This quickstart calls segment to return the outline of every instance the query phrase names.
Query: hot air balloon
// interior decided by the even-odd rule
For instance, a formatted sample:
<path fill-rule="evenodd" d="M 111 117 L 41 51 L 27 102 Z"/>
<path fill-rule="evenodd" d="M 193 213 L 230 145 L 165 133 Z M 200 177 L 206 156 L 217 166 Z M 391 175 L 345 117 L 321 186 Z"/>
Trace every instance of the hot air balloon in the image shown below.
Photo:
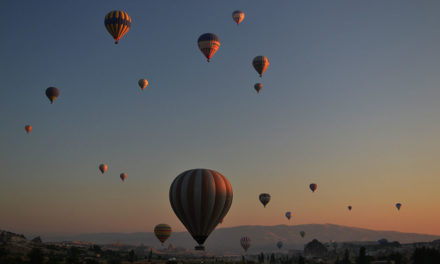
<path fill-rule="evenodd" d="M 349 212 L 350 211 L 352 210 L 352 206 L 350 204 L 348 207 Z"/>
<path fill-rule="evenodd" d="M 246 253 L 247 251 L 251 245 L 251 240 L 250 238 L 245 236 L 246 237 L 242 237 L 240 240 L 240 243 L 242 247 L 245 251 Z"/>
<path fill-rule="evenodd" d="M 303 239 L 305 235 L 305 231 L 300 231 L 300 234 Z"/>
<path fill-rule="evenodd" d="M 261 78 L 264 72 L 265 72 L 269 65 L 269 61 L 267 57 L 263 56 L 256 56 L 253 60 L 252 64 L 255 69 L 260 75 Z"/>
<path fill-rule="evenodd" d="M 233 193 L 231 185 L 225 176 L 216 171 L 207 169 L 194 169 L 183 172 L 176 177 L 171 185 L 169 193 L 169 197 L 172 208 L 176 215 L 180 220 L 194 239 L 199 245 L 194 248 L 197 250 L 204 250 L 204 242 L 222 219 L 226 216 L 231 206 L 233 197 Z"/>
<path fill-rule="evenodd" d="M 238 25 L 242 22 L 245 16 L 244 12 L 239 10 L 237 10 L 232 13 L 232 17 L 233 19 L 237 24 Z"/>
<path fill-rule="evenodd" d="M 288 210 L 285 214 L 286 217 L 289 221 L 291 219 L 292 213 L 289 211 Z"/>
<path fill-rule="evenodd" d="M 400 211 L 400 209 L 402 205 L 401 203 L 396 203 L 396 205 L 395 205 L 398 210 Z"/>
<path fill-rule="evenodd" d="M 147 87 L 149 83 L 148 80 L 144 79 L 140 79 L 138 82 L 139 87 L 140 85 L 141 90 L 143 90 Z"/>
<path fill-rule="evenodd" d="M 127 174 L 125 173 L 121 173 L 120 176 L 121 180 L 124 181 L 125 181 L 126 177 L 127 179 Z"/>
<path fill-rule="evenodd" d="M 32 126 L 30 125 L 26 125 L 25 128 L 26 133 L 29 134 L 32 130 Z"/>
<path fill-rule="evenodd" d="M 105 26 L 108 31 L 113 37 L 115 41 L 115 44 L 118 44 L 118 42 L 129 30 L 131 26 L 131 18 L 126 12 L 118 10 L 116 10 L 109 12 L 105 17 Z"/>
<path fill-rule="evenodd" d="M 105 164 L 100 164 L 99 169 L 102 173 L 103 175 L 104 173 L 107 169 L 109 167 Z"/>
<path fill-rule="evenodd" d="M 315 191 L 317 188 L 317 184 L 313 183 L 309 185 L 309 186 L 312 191 L 312 192 L 316 192 Z"/>
<path fill-rule="evenodd" d="M 260 93 L 260 92 L 263 87 L 264 86 L 260 83 L 256 83 L 254 86 L 254 89 L 258 92 L 256 93 Z"/>
<path fill-rule="evenodd" d="M 172 232 L 172 231 L 171 227 L 167 224 L 159 224 L 155 226 L 154 231 L 155 236 L 157 237 L 162 244 L 169 238 Z"/>
<path fill-rule="evenodd" d="M 259 195 L 259 199 L 260 201 L 264 206 L 265 208 L 266 206 L 269 202 L 271 197 L 270 194 L 264 193 L 263 193 Z"/>
<path fill-rule="evenodd" d="M 276 243 L 278 249 L 281 249 L 283 245 L 283 242 L 282 241 L 278 241 L 277 244 Z"/>
<path fill-rule="evenodd" d="M 198 46 L 207 59 L 208 63 L 209 62 L 212 56 L 216 53 L 220 46 L 220 41 L 217 35 L 216 35 L 212 33 L 205 33 L 200 36 L 198 40 Z"/>
<path fill-rule="evenodd" d="M 49 99 L 52 104 L 59 95 L 59 90 L 57 88 L 53 87 L 48 87 L 46 90 L 46 95 Z"/>

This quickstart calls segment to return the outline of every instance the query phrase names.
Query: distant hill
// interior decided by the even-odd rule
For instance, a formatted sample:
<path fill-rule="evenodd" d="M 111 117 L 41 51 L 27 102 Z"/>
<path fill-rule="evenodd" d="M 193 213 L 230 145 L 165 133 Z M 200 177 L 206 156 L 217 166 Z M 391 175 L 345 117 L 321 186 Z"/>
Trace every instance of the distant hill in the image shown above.
<path fill-rule="evenodd" d="M 331 224 L 310 224 L 306 225 L 287 225 L 265 226 L 240 226 L 228 228 L 219 228 L 214 231 L 205 243 L 207 250 L 216 254 L 238 254 L 242 253 L 239 240 L 243 236 L 251 237 L 252 243 L 251 247 L 248 251 L 249 255 L 261 252 L 277 252 L 276 243 L 280 240 L 285 243 L 281 251 L 286 251 L 290 249 L 303 249 L 304 245 L 313 239 L 317 239 L 322 242 L 328 242 L 332 240 L 339 242 L 359 242 L 376 241 L 385 237 L 388 241 L 399 241 L 400 243 L 429 242 L 440 238 L 440 236 L 411 233 L 404 233 L 392 231 L 379 231 L 360 228 L 343 226 Z M 86 241 L 98 244 L 108 244 L 118 242 L 122 244 L 138 245 L 142 244 L 158 248 L 162 247 L 152 232 L 140 232 L 138 233 L 96 233 L 71 236 L 42 236 L 43 240 L 56 242 L 65 241 Z M 189 249 L 193 249 L 196 243 L 187 232 L 174 232 L 164 247 L 171 243 L 175 246 Z M 306 234 L 303 239 L 299 234 L 302 229 Z"/>

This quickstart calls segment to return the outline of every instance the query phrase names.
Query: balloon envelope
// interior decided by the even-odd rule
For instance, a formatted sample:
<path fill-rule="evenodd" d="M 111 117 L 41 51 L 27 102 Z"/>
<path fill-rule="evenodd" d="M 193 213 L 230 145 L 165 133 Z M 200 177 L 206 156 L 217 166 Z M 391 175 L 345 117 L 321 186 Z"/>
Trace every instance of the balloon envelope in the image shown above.
<path fill-rule="evenodd" d="M 239 10 L 237 10 L 233 12 L 232 15 L 233 20 L 237 23 L 237 25 L 241 23 L 243 20 L 245 16 L 244 12 Z"/>
<path fill-rule="evenodd" d="M 305 231 L 300 231 L 300 234 L 303 239 L 305 235 Z"/>
<path fill-rule="evenodd" d="M 129 30 L 131 26 L 131 18 L 126 12 L 118 10 L 115 10 L 110 12 L 105 16 L 105 20 L 104 23 L 107 30 L 112 36 L 114 38 L 115 44 L 118 44 L 118 42 Z"/>
<path fill-rule="evenodd" d="M 283 242 L 282 241 L 278 241 L 277 244 L 278 249 L 281 249 L 283 245 Z"/>
<path fill-rule="evenodd" d="M 260 75 L 261 78 L 264 72 L 265 72 L 269 65 L 269 61 L 267 57 L 263 56 L 256 56 L 253 60 L 252 64 L 254 68 Z"/>
<path fill-rule="evenodd" d="M 188 231 L 200 246 L 196 246 L 196 250 L 204 250 L 204 242 L 222 219 L 226 216 L 231 206 L 233 197 L 233 193 L 231 185 L 227 178 L 218 172 L 210 169 L 193 169 L 184 172 L 178 175 L 171 184 L 169 192 L 169 197 L 172 208 L 174 212 Z"/>
<path fill-rule="evenodd" d="M 286 218 L 289 220 L 291 219 L 292 213 L 289 211 L 285 213 Z"/>
<path fill-rule="evenodd" d="M 125 173 L 121 173 L 120 176 L 121 180 L 124 181 L 125 181 L 126 177 L 127 179 L 127 174 Z"/>
<path fill-rule="evenodd" d="M 314 192 L 315 192 L 317 188 L 317 184 L 313 183 L 309 185 L 309 186 L 313 193 Z"/>
<path fill-rule="evenodd" d="M 159 240 L 162 244 L 169 238 L 172 232 L 172 231 L 171 227 L 167 224 L 159 224 L 155 226 L 154 231 L 155 235 Z"/>
<path fill-rule="evenodd" d="M 352 206 L 350 204 L 348 207 L 349 212 L 350 211 L 352 210 Z"/>
<path fill-rule="evenodd" d="M 269 202 L 271 198 L 270 194 L 266 193 L 263 193 L 259 195 L 259 199 L 261 203 L 262 203 L 265 208 L 266 206 Z"/>
<path fill-rule="evenodd" d="M 245 236 L 246 237 L 242 237 L 240 240 L 240 243 L 242 247 L 245 251 L 246 253 L 247 251 L 251 245 L 251 240 L 250 238 Z"/>
<path fill-rule="evenodd" d="M 400 209 L 402 205 L 401 203 L 396 203 L 396 205 L 395 205 L 398 210 L 400 210 Z"/>
<path fill-rule="evenodd" d="M 263 87 L 264 86 L 260 83 L 256 83 L 254 86 L 254 88 L 257 92 L 258 94 L 260 92 Z"/>
<path fill-rule="evenodd" d="M 103 174 L 107 169 L 109 167 L 105 164 L 100 164 L 99 169 Z"/>
<path fill-rule="evenodd" d="M 140 85 L 141 90 L 143 90 L 147 87 L 149 83 L 148 80 L 144 79 L 140 79 L 138 82 L 139 87 Z"/>
<path fill-rule="evenodd" d="M 29 134 L 32 130 L 32 126 L 30 125 L 26 125 L 25 128 L 26 133 Z"/>
<path fill-rule="evenodd" d="M 205 33 L 200 36 L 198 40 L 198 46 L 201 51 L 205 56 L 206 57 L 208 62 L 209 62 L 213 55 L 216 53 L 220 46 L 220 41 L 217 35 L 216 35 L 212 33 Z"/>
<path fill-rule="evenodd" d="M 46 90 L 46 95 L 49 99 L 52 104 L 55 100 L 56 100 L 59 95 L 59 90 L 55 87 L 48 87 Z"/>

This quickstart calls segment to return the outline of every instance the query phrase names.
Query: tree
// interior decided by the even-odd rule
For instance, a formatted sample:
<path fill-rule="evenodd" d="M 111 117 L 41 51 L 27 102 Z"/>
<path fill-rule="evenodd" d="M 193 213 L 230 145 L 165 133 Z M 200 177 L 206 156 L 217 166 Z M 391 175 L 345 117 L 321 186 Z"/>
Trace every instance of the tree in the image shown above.
<path fill-rule="evenodd" d="M 303 256 L 299 256 L 298 263 L 299 264 L 305 264 L 305 258 Z"/>
<path fill-rule="evenodd" d="M 429 248 L 423 247 L 421 248 L 417 248 L 414 252 L 412 256 L 413 263 L 416 264 L 436 264 L 440 263 L 440 251 L 433 248 Z"/>
<path fill-rule="evenodd" d="M 344 264 L 352 264 L 352 262 L 350 260 L 350 254 L 348 249 L 346 249 L 344 255 L 344 257 L 341 263 Z"/>
<path fill-rule="evenodd" d="M 129 252 L 128 257 L 128 261 L 131 263 L 135 263 L 133 262 L 137 260 L 137 259 L 136 255 L 133 249 Z"/>
<path fill-rule="evenodd" d="M 44 263 L 44 256 L 42 250 L 39 248 L 34 248 L 29 252 L 28 256 L 31 264 L 40 264 Z"/>
<path fill-rule="evenodd" d="M 262 251 L 258 257 L 258 262 L 260 263 L 264 263 L 265 259 L 265 256 L 263 252 Z"/>
<path fill-rule="evenodd" d="M 370 261 L 367 255 L 366 254 L 366 249 L 365 247 L 361 247 L 359 252 L 359 256 L 356 261 L 357 264 L 369 264 L 370 262 Z"/>
<path fill-rule="evenodd" d="M 152 260 L 153 252 L 152 254 L 152 249 L 150 249 L 149 256 L 148 257 L 148 261 L 151 262 Z"/>

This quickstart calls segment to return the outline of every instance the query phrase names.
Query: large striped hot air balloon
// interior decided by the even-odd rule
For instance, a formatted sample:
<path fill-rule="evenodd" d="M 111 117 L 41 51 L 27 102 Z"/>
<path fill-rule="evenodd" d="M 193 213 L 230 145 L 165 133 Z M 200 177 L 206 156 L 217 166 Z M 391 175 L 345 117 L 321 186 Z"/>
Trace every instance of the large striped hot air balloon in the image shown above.
<path fill-rule="evenodd" d="M 251 240 L 250 238 L 245 236 L 246 237 L 242 237 L 240 240 L 240 243 L 242 247 L 245 251 L 246 253 L 249 248 L 250 248 L 251 244 Z"/>
<path fill-rule="evenodd" d="M 269 65 L 269 61 L 267 57 L 263 56 L 256 56 L 253 60 L 252 64 L 255 69 L 260 75 L 261 78 L 264 72 L 265 72 Z"/>
<path fill-rule="evenodd" d="M 311 192 L 315 192 L 317 188 L 317 184 L 313 183 L 309 185 L 309 188 L 313 191 Z"/>
<path fill-rule="evenodd" d="M 50 100 L 50 101 L 52 105 L 55 100 L 56 100 L 59 95 L 59 90 L 55 87 L 49 87 L 47 88 L 45 93 L 49 100 Z"/>
<path fill-rule="evenodd" d="M 108 31 L 113 37 L 115 41 L 115 44 L 118 44 L 118 42 L 129 30 L 131 26 L 131 18 L 126 12 L 118 10 L 116 10 L 109 12 L 105 17 L 105 26 Z"/>
<path fill-rule="evenodd" d="M 244 12 L 239 10 L 237 10 L 232 13 L 232 17 L 233 19 L 237 24 L 238 25 L 242 22 L 245 16 Z"/>
<path fill-rule="evenodd" d="M 216 171 L 207 169 L 192 169 L 179 174 L 174 180 L 170 186 L 169 197 L 172 208 L 176 215 L 180 220 L 194 239 L 199 245 L 194 248 L 197 250 L 204 250 L 204 242 L 222 219 L 226 216 L 231 206 L 233 197 L 233 193 L 231 185 L 225 176 Z"/>
<path fill-rule="evenodd" d="M 159 224 L 155 226 L 154 231 L 155 236 L 157 237 L 162 244 L 169 238 L 172 232 L 172 231 L 171 227 L 167 224 Z"/>
<path fill-rule="evenodd" d="M 209 62 L 211 58 L 217 51 L 220 46 L 220 41 L 217 35 L 216 35 L 212 33 L 205 33 L 200 36 L 198 40 L 198 46 L 207 59 L 208 63 Z"/>
<path fill-rule="evenodd" d="M 26 133 L 29 134 L 32 130 L 32 126 L 30 125 L 26 125 L 25 128 Z"/>
<path fill-rule="evenodd" d="M 270 194 L 266 193 L 263 193 L 259 195 L 259 199 L 261 203 L 262 203 L 265 208 L 266 206 L 269 202 L 271 198 Z"/>

